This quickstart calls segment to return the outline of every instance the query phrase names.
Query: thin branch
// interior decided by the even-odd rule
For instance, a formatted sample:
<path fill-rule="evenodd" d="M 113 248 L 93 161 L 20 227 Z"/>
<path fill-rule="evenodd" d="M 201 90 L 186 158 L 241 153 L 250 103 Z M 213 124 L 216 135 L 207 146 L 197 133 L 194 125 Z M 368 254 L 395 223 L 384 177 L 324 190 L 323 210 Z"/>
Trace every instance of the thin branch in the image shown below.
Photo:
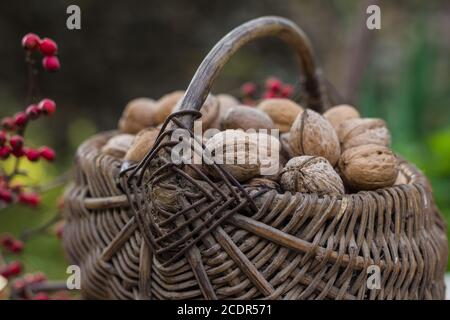
<path fill-rule="evenodd" d="M 51 227 L 61 220 L 62 218 L 60 214 L 59 213 L 53 217 L 49 220 L 43 224 L 35 228 L 23 231 L 20 235 L 19 238 L 20 240 L 25 241 L 29 240 L 31 238 L 36 235 L 41 234 L 45 232 Z"/>

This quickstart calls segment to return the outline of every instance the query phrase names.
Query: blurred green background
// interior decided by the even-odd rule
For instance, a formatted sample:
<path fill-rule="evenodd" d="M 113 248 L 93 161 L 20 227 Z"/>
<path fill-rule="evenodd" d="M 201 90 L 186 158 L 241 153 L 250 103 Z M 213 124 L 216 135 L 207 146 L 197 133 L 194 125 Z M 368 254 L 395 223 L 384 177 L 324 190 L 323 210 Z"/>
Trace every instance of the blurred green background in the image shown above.
<path fill-rule="evenodd" d="M 56 165 L 41 164 L 30 166 L 31 181 L 47 184 L 70 168 L 77 145 L 93 133 L 114 128 L 126 102 L 138 96 L 157 98 L 170 91 L 186 88 L 195 70 L 209 50 L 226 32 L 243 22 L 262 15 L 278 15 L 290 18 L 303 28 L 311 39 L 326 78 L 335 87 L 339 101 L 355 104 L 365 116 L 381 117 L 387 121 L 393 136 L 393 148 L 424 171 L 431 181 L 438 206 L 446 217 L 450 219 L 450 1 L 357 1 L 343 0 L 299 1 L 293 0 L 193 1 L 24 1 L 0 3 L 0 118 L 25 107 L 26 72 L 20 40 L 24 34 L 31 31 L 58 41 L 62 70 L 56 74 L 40 75 L 40 95 L 55 98 L 59 107 L 54 118 L 33 123 L 27 137 L 36 145 L 45 144 L 55 147 L 59 156 Z M 237 94 L 240 84 L 246 81 L 262 82 L 267 76 L 277 76 L 287 82 L 295 82 L 298 77 L 290 51 L 278 41 L 267 39 L 250 45 L 239 52 L 225 68 L 213 91 Z M 24 254 L 27 271 L 43 270 L 52 278 L 64 277 L 66 265 L 59 242 L 51 232 L 34 238 L 29 243 Z M 44 194 L 44 203 L 38 211 L 16 206 L 0 211 L 0 233 L 8 231 L 16 234 L 44 223 L 56 213 L 56 202 L 63 188 L 56 188 Z M 71 4 L 78 4 L 82 12 L 82 29 L 77 31 L 66 30 L 66 7 Z M 382 30 L 369 31 L 365 24 L 367 6 L 374 3 L 381 7 Z"/>

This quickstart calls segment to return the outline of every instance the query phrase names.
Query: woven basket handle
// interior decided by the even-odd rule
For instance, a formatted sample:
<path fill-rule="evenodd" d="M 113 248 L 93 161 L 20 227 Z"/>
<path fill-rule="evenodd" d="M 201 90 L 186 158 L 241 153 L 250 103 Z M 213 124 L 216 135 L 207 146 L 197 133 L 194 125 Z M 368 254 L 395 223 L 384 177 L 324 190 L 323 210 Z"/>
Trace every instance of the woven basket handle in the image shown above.
<path fill-rule="evenodd" d="M 322 94 L 320 82 L 313 51 L 309 40 L 302 30 L 290 20 L 284 18 L 272 16 L 268 16 L 252 20 L 237 27 L 221 39 L 213 48 L 205 58 L 197 70 L 181 102 L 174 112 L 185 110 L 194 110 L 199 111 L 206 99 L 215 80 L 220 73 L 227 61 L 243 46 L 253 40 L 260 38 L 272 36 L 277 37 L 283 40 L 294 49 L 304 76 L 301 80 L 303 89 L 305 90 L 306 106 L 319 112 L 323 111 L 324 105 L 324 98 Z M 193 126 L 193 117 L 190 115 L 183 115 L 180 119 L 184 125 L 190 128 Z"/>

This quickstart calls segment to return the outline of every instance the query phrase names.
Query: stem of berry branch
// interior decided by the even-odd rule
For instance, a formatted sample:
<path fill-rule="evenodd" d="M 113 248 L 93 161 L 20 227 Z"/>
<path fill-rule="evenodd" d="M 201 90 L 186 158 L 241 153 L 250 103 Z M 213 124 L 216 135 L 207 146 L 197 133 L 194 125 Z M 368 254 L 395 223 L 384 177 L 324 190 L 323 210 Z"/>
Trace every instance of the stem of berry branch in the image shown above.
<path fill-rule="evenodd" d="M 43 193 L 53 189 L 64 185 L 68 183 L 68 182 L 72 176 L 72 170 L 69 170 L 64 173 L 58 176 L 47 183 L 43 185 L 39 185 L 34 187 L 34 190 L 37 192 Z"/>
<path fill-rule="evenodd" d="M 58 212 L 56 215 L 49 220 L 43 224 L 35 228 L 23 231 L 19 237 L 19 239 L 23 241 L 27 241 L 34 236 L 45 232 L 46 231 L 52 226 L 62 219 L 61 215 Z"/>
<path fill-rule="evenodd" d="M 47 282 L 42 282 L 28 285 L 24 288 L 18 289 L 20 290 L 14 289 L 12 290 L 11 297 L 14 299 L 21 299 L 23 292 L 28 293 L 28 295 L 32 296 L 36 293 L 41 292 L 49 292 L 66 291 L 68 290 L 66 281 L 45 281 Z"/>
<path fill-rule="evenodd" d="M 0 252 L 0 266 L 2 265 L 6 265 L 6 260 L 3 255 L 1 251 Z"/>
<path fill-rule="evenodd" d="M 38 72 L 34 65 L 35 65 L 35 61 L 32 57 L 32 52 L 27 50 L 25 60 L 28 70 L 28 92 L 26 98 L 26 103 L 29 104 L 31 103 L 34 97 L 37 92 L 37 76 Z"/>

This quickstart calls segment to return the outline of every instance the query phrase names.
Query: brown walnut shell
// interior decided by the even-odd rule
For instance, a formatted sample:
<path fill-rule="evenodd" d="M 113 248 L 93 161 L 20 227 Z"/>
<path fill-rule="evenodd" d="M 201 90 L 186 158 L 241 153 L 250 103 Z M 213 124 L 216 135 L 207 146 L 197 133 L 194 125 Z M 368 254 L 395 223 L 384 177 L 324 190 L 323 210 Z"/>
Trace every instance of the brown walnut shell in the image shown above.
<path fill-rule="evenodd" d="M 339 162 L 339 168 L 345 183 L 350 187 L 356 190 L 372 190 L 392 186 L 398 175 L 398 162 L 396 157 L 388 147 L 372 144 L 368 144 L 348 149 L 343 153 Z"/>
<path fill-rule="evenodd" d="M 135 138 L 132 145 L 125 155 L 125 160 L 127 161 L 139 163 L 151 149 L 153 146 L 159 134 L 160 130 L 156 128 L 148 128 L 150 129 L 145 129 L 138 133 Z"/>
<path fill-rule="evenodd" d="M 272 99 L 265 99 L 256 107 L 260 110 L 265 112 L 271 118 L 275 125 L 275 127 L 279 129 L 281 134 L 282 133 L 290 132 L 289 131 L 298 114 L 304 111 L 302 107 L 293 101 L 288 99 L 278 98 Z"/>
<path fill-rule="evenodd" d="M 172 112 L 176 106 L 179 101 L 180 101 L 184 94 L 184 91 L 180 90 L 179 90 L 167 94 L 161 97 L 156 103 L 156 107 L 157 111 L 155 115 L 155 125 L 157 125 L 163 123 L 166 119 Z"/>
<path fill-rule="evenodd" d="M 216 134 L 206 142 L 205 147 L 214 157 L 214 159 L 219 159 L 223 168 L 239 181 L 245 181 L 262 174 L 264 168 L 270 167 L 270 165 L 276 165 L 275 174 L 278 172 L 279 160 L 279 140 L 270 135 L 265 135 L 265 139 L 270 143 L 266 145 L 261 144 L 254 134 L 248 134 L 240 130 L 226 130 Z M 205 171 L 209 172 L 212 177 L 220 178 L 220 174 L 211 166 L 207 164 Z M 274 155 L 272 155 L 272 146 L 274 149 Z M 268 148 L 265 150 L 261 149 Z"/>
<path fill-rule="evenodd" d="M 127 104 L 121 117 L 119 121 L 119 130 L 123 133 L 135 134 L 144 129 L 153 126 L 157 123 L 156 118 L 156 112 L 157 106 L 154 100 L 147 98 L 137 98 L 132 100 Z"/>
<path fill-rule="evenodd" d="M 344 194 L 344 186 L 341 178 L 334 170 L 330 163 L 324 157 L 308 156 L 301 156 L 290 159 L 284 168 L 281 175 L 281 185 L 284 190 L 293 192 L 310 193 L 316 193 L 319 195 L 337 195 Z"/>
<path fill-rule="evenodd" d="M 291 128 L 290 133 L 290 138 L 289 142 L 293 154 L 297 156 L 302 155 L 307 155 L 324 157 L 334 166 L 337 162 L 340 156 L 340 144 L 336 132 L 328 121 L 322 116 L 316 112 L 309 109 L 298 115 Z"/>
<path fill-rule="evenodd" d="M 209 94 L 200 111 L 202 115 L 203 116 L 199 119 L 202 121 L 202 126 L 203 130 L 206 130 L 210 128 L 215 120 L 219 117 L 220 109 L 219 99 L 213 95 Z"/>
<path fill-rule="evenodd" d="M 109 139 L 107 143 L 101 149 L 102 153 L 109 155 L 116 158 L 122 159 L 130 148 L 134 140 L 135 136 L 130 134 L 119 134 Z"/>
<path fill-rule="evenodd" d="M 226 130 L 227 129 L 240 129 L 244 130 L 253 129 L 257 130 L 262 129 L 273 129 L 275 126 L 271 118 L 267 114 L 262 111 L 252 107 L 240 105 L 229 109 L 226 113 L 223 118 L 221 127 Z"/>
<path fill-rule="evenodd" d="M 219 104 L 219 112 L 213 122 L 211 123 L 210 128 L 215 128 L 220 130 L 221 128 L 221 123 L 224 116 L 228 110 L 240 104 L 238 100 L 234 97 L 232 95 L 226 94 L 219 94 L 215 97 L 217 97 Z"/>
<path fill-rule="evenodd" d="M 331 124 L 337 133 L 339 130 L 339 128 L 341 124 L 345 121 L 350 119 L 359 118 L 360 116 L 359 112 L 353 107 L 349 105 L 337 105 L 327 110 L 323 115 Z"/>
<path fill-rule="evenodd" d="M 391 137 L 385 122 L 381 119 L 373 118 L 365 118 L 359 119 L 352 119 L 345 121 L 341 124 L 339 134 L 342 150 L 344 151 L 351 148 L 367 144 L 375 144 L 388 147 L 391 141 Z"/>

